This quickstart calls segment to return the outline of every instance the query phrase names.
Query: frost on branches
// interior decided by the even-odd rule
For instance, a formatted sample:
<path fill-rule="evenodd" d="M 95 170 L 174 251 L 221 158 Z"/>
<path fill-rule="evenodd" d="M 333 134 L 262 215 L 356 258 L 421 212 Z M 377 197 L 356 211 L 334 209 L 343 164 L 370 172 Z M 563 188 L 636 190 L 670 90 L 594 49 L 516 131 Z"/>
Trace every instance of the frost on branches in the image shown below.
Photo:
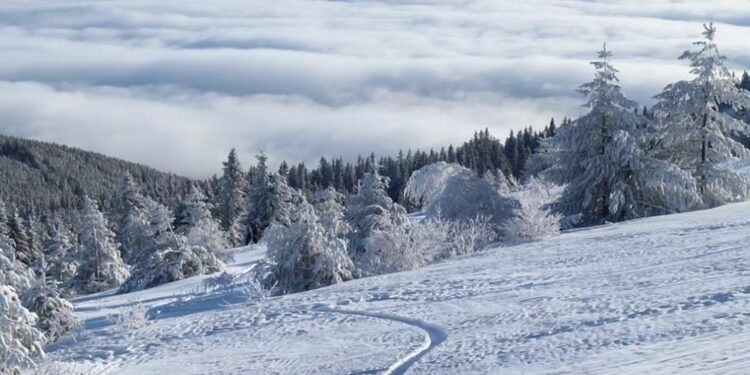
<path fill-rule="evenodd" d="M 151 288 L 167 283 L 184 279 L 189 277 L 225 271 L 225 265 L 211 252 L 204 247 L 184 245 L 174 249 L 170 248 L 162 249 L 155 252 L 143 263 L 139 267 L 135 268 L 132 275 L 120 287 L 119 292 L 124 293 Z"/>
<path fill-rule="evenodd" d="M 518 203 L 502 195 L 494 183 L 477 176 L 475 172 L 456 164 L 450 164 L 443 162 L 437 162 L 426 166 L 412 174 L 405 189 L 405 196 L 417 205 L 421 205 L 429 218 L 439 218 L 447 220 L 458 221 L 470 220 L 479 216 L 487 218 L 497 230 L 512 216 L 514 210 Z"/>
<path fill-rule="evenodd" d="M 579 224 L 597 224 L 606 221 L 619 221 L 647 216 L 685 211 L 697 206 L 701 202 L 694 192 L 692 180 L 676 166 L 648 155 L 643 147 L 653 135 L 643 126 L 648 120 L 637 112 L 637 104 L 623 95 L 618 84 L 617 71 L 610 63 L 611 52 L 605 46 L 598 54 L 599 59 L 591 63 L 595 69 L 594 80 L 581 86 L 579 91 L 589 99 L 584 106 L 590 110 L 587 114 L 570 123 L 560 127 L 554 137 L 543 140 L 538 157 L 544 159 L 541 164 L 550 166 L 542 175 L 551 182 L 566 186 L 556 209 L 564 215 L 581 217 Z"/>
<path fill-rule="evenodd" d="M 117 241 L 119 242 L 123 259 L 129 263 L 132 263 L 134 257 L 142 250 L 145 245 L 143 235 L 148 222 L 148 210 L 147 201 L 139 192 L 131 175 L 127 174 L 123 181 L 115 203 L 115 211 L 114 218 L 117 231 Z"/>
<path fill-rule="evenodd" d="M 358 194 L 351 197 L 347 209 L 346 218 L 353 230 L 350 236 L 349 253 L 362 277 L 411 268 L 412 260 L 410 242 L 406 235 L 407 231 L 405 227 L 409 224 L 405 209 L 391 200 L 386 191 L 389 181 L 375 172 L 366 174 L 360 182 Z M 402 265 L 397 265 L 402 261 L 395 259 L 386 259 L 389 255 L 401 251 L 396 255 L 405 257 L 410 260 Z"/>
<path fill-rule="evenodd" d="M 42 281 L 38 285 L 23 294 L 23 305 L 35 313 L 38 317 L 37 327 L 44 333 L 47 339 L 46 343 L 52 343 L 56 341 L 81 327 L 81 322 L 74 316 L 74 308 L 72 304 L 61 296 L 59 291 L 56 287 L 47 285 Z"/>
<path fill-rule="evenodd" d="M 216 197 L 216 210 L 221 229 L 228 233 L 228 238 L 232 245 L 239 245 L 242 239 L 240 231 L 236 225 L 237 220 L 241 215 L 243 210 L 244 192 L 247 184 L 245 174 L 242 170 L 235 148 L 229 152 L 227 161 L 223 163 L 223 175 L 220 180 L 220 186 L 219 191 Z"/>
<path fill-rule="evenodd" d="M 201 233 L 194 240 L 197 244 L 191 244 L 186 236 L 174 232 L 172 225 L 174 219 L 167 207 L 155 202 L 150 202 L 150 215 L 148 231 L 145 236 L 147 240 L 147 245 L 138 257 L 131 275 L 122 285 L 119 291 L 123 293 L 150 288 L 166 283 L 184 279 L 193 276 L 223 271 L 225 266 L 206 245 L 211 245 L 215 239 L 210 236 L 204 237 L 208 232 L 209 225 L 204 222 L 205 228 L 186 226 L 181 229 L 189 234 Z M 182 219 L 194 224 L 200 224 L 207 218 L 205 210 L 198 202 L 202 201 L 201 195 L 194 195 L 195 202 L 189 215 L 185 215 Z M 218 236 L 218 231 L 213 233 Z"/>
<path fill-rule="evenodd" d="M 313 203 L 315 211 L 320 223 L 323 227 L 327 236 L 332 239 L 339 239 L 346 240 L 352 230 L 351 226 L 345 221 L 345 209 L 346 197 L 342 194 L 337 192 L 333 187 L 316 192 L 313 199 Z"/>
<path fill-rule="evenodd" d="M 299 200 L 299 194 L 288 186 L 285 178 L 275 173 L 269 173 L 267 165 L 267 156 L 262 153 L 257 156 L 258 164 L 253 175 L 253 181 L 246 200 L 245 213 L 242 219 L 241 226 L 245 228 L 246 234 L 244 243 L 256 243 L 261 239 L 265 230 L 273 224 L 279 224 L 283 226 L 288 226 L 290 222 L 290 214 Z"/>
<path fill-rule="evenodd" d="M 33 357 L 44 356 L 43 347 L 45 340 L 44 334 L 36 328 L 37 316 L 23 307 L 14 289 L 6 285 L 0 285 L 0 374 L 15 374 L 20 373 L 20 368 L 26 366 L 33 365 Z"/>
<path fill-rule="evenodd" d="M 720 54 L 715 39 L 716 29 L 712 24 L 704 25 L 703 39 L 694 43 L 695 49 L 684 52 L 680 59 L 689 61 L 694 78 L 689 81 L 681 81 L 668 85 L 661 94 L 657 95 L 658 102 L 654 108 L 657 120 L 656 125 L 660 135 L 654 146 L 655 153 L 661 158 L 677 165 L 694 176 L 698 192 L 706 205 L 713 206 L 747 199 L 749 193 L 747 177 L 736 170 L 732 163 L 739 158 L 747 158 L 750 153 L 735 137 L 750 133 L 750 126 L 722 111 L 720 107 L 730 107 L 736 112 L 744 108 L 750 108 L 750 93 L 739 88 L 737 80 L 724 65 L 726 58 Z"/>
<path fill-rule="evenodd" d="M 268 229 L 264 238 L 268 248 L 266 263 L 268 272 L 266 283 L 271 286 L 274 294 L 286 294 L 314 289 L 350 280 L 354 277 L 354 266 L 347 254 L 344 241 L 326 236 L 324 228 L 320 223 L 313 207 L 303 199 L 296 208 L 291 219 L 291 224 L 287 227 L 277 224 Z"/>
<path fill-rule="evenodd" d="M 211 213 L 212 208 L 203 192 L 197 186 L 193 185 L 189 194 L 181 207 L 176 232 L 186 237 L 188 246 L 200 246 L 212 252 L 225 249 L 227 245 L 224 240 L 223 234 L 220 230 L 218 223 L 212 218 Z"/>
<path fill-rule="evenodd" d="M 129 275 L 129 270 L 122 260 L 114 238 L 114 233 L 109 230 L 107 221 L 99 210 L 96 202 L 86 196 L 83 201 L 83 207 L 80 212 L 80 223 L 79 234 L 81 247 L 78 252 L 79 262 L 76 273 L 71 282 L 72 288 L 82 294 L 99 292 L 119 286 Z"/>
<path fill-rule="evenodd" d="M 509 221 L 502 227 L 507 240 L 512 243 L 518 243 L 542 240 L 555 236 L 560 233 L 560 222 L 562 215 L 551 212 L 551 206 L 559 197 L 559 188 L 544 183 L 537 179 L 532 178 L 524 188 L 514 193 L 520 203 L 520 207 L 516 212 L 516 216 Z"/>

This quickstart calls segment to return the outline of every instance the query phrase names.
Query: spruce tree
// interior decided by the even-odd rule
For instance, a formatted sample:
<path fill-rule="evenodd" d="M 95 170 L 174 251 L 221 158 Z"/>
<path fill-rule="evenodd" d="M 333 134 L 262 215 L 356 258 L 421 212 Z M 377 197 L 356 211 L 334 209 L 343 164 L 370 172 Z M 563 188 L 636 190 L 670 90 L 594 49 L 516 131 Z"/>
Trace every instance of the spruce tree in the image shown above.
<path fill-rule="evenodd" d="M 749 126 L 721 110 L 721 106 L 731 106 L 736 112 L 742 108 L 750 108 L 750 93 L 738 88 L 736 80 L 725 65 L 726 57 L 720 54 L 715 40 L 716 29 L 712 24 L 704 25 L 703 39 L 693 43 L 696 49 L 685 51 L 679 58 L 689 62 L 694 79 L 670 84 L 657 96 L 658 102 L 654 107 L 657 119 L 656 126 L 660 135 L 653 148 L 656 155 L 678 165 L 693 176 L 703 201 L 710 206 L 747 199 L 750 194 L 748 178 L 734 168 L 733 163 L 736 159 L 750 157 L 750 152 L 734 137 L 750 132 Z"/>
<path fill-rule="evenodd" d="M 228 232 L 232 230 L 237 219 L 242 215 L 243 203 L 247 182 L 240 163 L 237 156 L 236 150 L 232 149 L 229 154 L 227 161 L 223 163 L 223 175 L 220 181 L 220 189 L 218 194 L 216 207 L 217 211 L 217 219 L 219 220 L 221 229 Z"/>
<path fill-rule="evenodd" d="M 551 182 L 567 185 L 557 207 L 563 215 L 580 215 L 582 224 L 594 224 L 606 221 L 617 221 L 658 214 L 677 212 L 695 207 L 699 200 L 693 191 L 690 178 L 675 166 L 647 155 L 641 146 L 648 141 L 648 135 L 639 131 L 640 124 L 645 120 L 634 110 L 638 105 L 624 96 L 618 84 L 617 71 L 610 62 L 611 52 L 605 47 L 598 53 L 598 59 L 591 63 L 595 69 L 595 77 L 592 81 L 581 86 L 579 92 L 589 99 L 584 106 L 589 112 L 573 122 L 559 128 L 554 138 L 544 140 L 542 158 L 546 159 L 542 164 L 550 167 L 543 173 Z"/>
<path fill-rule="evenodd" d="M 79 263 L 76 274 L 71 281 L 73 288 L 80 293 L 93 293 L 117 287 L 129 276 L 129 270 L 123 262 L 117 247 L 114 234 L 109 228 L 107 220 L 99 210 L 97 203 L 86 195 L 83 200 L 83 207 L 80 212 L 80 223 L 79 234 L 81 247 L 78 251 Z"/>

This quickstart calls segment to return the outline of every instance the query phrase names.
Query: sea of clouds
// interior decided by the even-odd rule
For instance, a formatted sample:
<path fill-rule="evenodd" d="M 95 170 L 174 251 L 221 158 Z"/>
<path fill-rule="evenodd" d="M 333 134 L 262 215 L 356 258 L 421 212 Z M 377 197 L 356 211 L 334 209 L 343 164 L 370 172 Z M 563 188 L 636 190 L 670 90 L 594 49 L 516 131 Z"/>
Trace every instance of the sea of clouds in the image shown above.
<path fill-rule="evenodd" d="M 625 94 L 647 105 L 666 83 L 689 77 L 688 67 L 676 57 L 700 36 L 702 22 L 714 21 L 718 26 L 717 41 L 735 71 L 750 68 L 750 8 L 746 0 L 684 1 L 644 0 L 617 1 L 573 0 L 384 0 L 380 1 L 252 0 L 175 1 L 151 0 L 112 0 L 106 1 L 4 0 L 0 12 L 0 132 L 76 146 L 187 175 L 205 177 L 217 172 L 229 149 L 236 146 L 246 164 L 263 147 L 276 163 L 283 159 L 314 163 L 321 155 L 351 158 L 360 153 L 394 154 L 399 148 L 426 148 L 462 142 L 476 130 L 486 128 L 499 137 L 526 125 L 543 126 L 551 119 L 580 114 L 582 101 L 574 88 L 593 77 L 589 62 L 604 41 L 613 51 Z"/>

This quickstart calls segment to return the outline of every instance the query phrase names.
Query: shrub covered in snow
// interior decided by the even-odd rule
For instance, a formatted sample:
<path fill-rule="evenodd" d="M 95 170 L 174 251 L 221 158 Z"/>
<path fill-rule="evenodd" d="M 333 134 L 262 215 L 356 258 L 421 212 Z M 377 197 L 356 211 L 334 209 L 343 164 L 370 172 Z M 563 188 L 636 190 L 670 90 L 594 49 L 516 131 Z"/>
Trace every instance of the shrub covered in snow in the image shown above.
<path fill-rule="evenodd" d="M 273 294 L 283 294 L 309 290 L 350 280 L 354 277 L 354 266 L 347 254 L 345 243 L 339 239 L 332 239 L 325 235 L 324 231 L 312 206 L 303 199 L 292 214 L 292 222 L 290 226 L 274 225 L 266 233 L 264 239 L 268 248 L 266 267 L 268 272 L 264 282 L 268 285 L 273 285 Z"/>
<path fill-rule="evenodd" d="M 80 328 L 81 324 L 74 314 L 74 308 L 72 304 L 61 296 L 57 288 L 40 283 L 40 284 L 26 292 L 23 296 L 23 305 L 38 316 L 37 327 L 47 336 L 47 343 L 55 342 L 64 336 Z"/>
<path fill-rule="evenodd" d="M 522 189 L 513 194 L 520 201 L 520 208 L 516 210 L 514 217 L 503 226 L 504 235 L 509 242 L 514 243 L 542 240 L 559 234 L 562 215 L 551 212 L 551 206 L 559 197 L 561 193 L 560 187 L 547 184 L 538 179 L 531 179 L 529 183 Z"/>
<path fill-rule="evenodd" d="M 225 270 L 225 265 L 210 251 L 203 247 L 197 246 L 182 246 L 176 249 L 169 248 L 156 251 L 144 262 L 134 269 L 133 273 L 122 285 L 119 290 L 122 293 L 145 289 L 194 276 L 219 272 Z"/>
<path fill-rule="evenodd" d="M 496 186 L 488 181 L 477 176 L 475 172 L 455 164 L 450 164 L 443 162 L 428 165 L 417 171 L 411 176 L 405 189 L 405 196 L 417 205 L 421 205 L 428 218 L 440 217 L 444 219 L 454 221 L 469 220 L 478 216 L 486 217 L 495 229 L 499 229 L 505 221 L 511 218 L 518 205 L 514 200 L 502 195 Z"/>
<path fill-rule="evenodd" d="M 33 364 L 33 357 L 44 355 L 43 348 L 45 341 L 44 334 L 36 328 L 37 316 L 23 307 L 14 289 L 6 285 L 0 285 L 0 374 L 18 374 L 20 366 L 27 366 Z"/>

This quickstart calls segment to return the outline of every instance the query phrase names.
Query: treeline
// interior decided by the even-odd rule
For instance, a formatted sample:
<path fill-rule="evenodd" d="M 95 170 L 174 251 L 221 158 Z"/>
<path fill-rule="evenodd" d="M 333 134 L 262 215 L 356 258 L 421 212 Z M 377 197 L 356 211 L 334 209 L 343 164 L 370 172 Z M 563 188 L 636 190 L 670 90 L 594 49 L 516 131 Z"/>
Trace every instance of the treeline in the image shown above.
<path fill-rule="evenodd" d="M 146 196 L 173 207 L 182 199 L 189 189 L 191 180 L 177 175 L 158 171 L 152 168 L 99 154 L 57 144 L 0 135 L 0 197 L 4 198 L 7 205 L 25 215 L 43 216 L 53 212 L 74 210 L 79 207 L 84 194 L 98 201 L 105 211 L 111 211 L 114 194 L 124 175 L 130 174 Z"/>

